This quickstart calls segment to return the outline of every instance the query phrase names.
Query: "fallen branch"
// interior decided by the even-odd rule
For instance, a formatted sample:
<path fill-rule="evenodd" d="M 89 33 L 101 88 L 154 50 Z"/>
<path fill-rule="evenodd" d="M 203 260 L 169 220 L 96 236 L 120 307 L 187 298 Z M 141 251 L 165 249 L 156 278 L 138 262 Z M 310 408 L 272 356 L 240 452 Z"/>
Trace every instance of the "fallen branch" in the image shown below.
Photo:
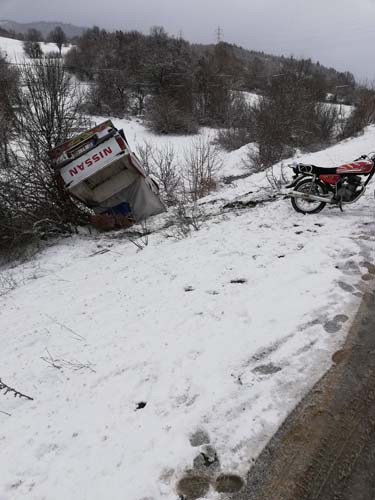
<path fill-rule="evenodd" d="M 22 393 L 13 388 L 12 388 L 6 384 L 0 379 L 0 391 L 5 391 L 4 394 L 5 395 L 10 392 L 14 394 L 14 397 L 24 398 L 28 400 L 33 400 L 33 398 Z"/>

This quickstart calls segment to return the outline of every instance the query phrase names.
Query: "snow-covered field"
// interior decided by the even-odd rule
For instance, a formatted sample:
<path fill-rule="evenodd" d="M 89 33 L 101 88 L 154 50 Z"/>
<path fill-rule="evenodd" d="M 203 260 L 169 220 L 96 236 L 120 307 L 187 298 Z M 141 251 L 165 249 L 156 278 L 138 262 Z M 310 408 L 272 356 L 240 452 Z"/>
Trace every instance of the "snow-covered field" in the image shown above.
<path fill-rule="evenodd" d="M 1 271 L 0 278 L 4 293 L 0 297 L 0 326 L 1 332 L 0 377 L 3 382 L 34 399 L 14 398 L 12 393 L 0 393 L 0 500 L 89 500 L 177 500 L 176 483 L 193 465 L 193 460 L 207 445 L 191 446 L 198 430 L 208 439 L 220 462 L 214 473 L 227 472 L 244 476 L 254 459 L 293 407 L 331 364 L 331 355 L 342 345 L 368 281 L 368 264 L 375 261 L 375 231 L 373 186 L 361 201 L 340 211 L 326 208 L 320 215 L 302 216 L 293 211 L 289 199 L 270 200 L 271 191 L 263 173 L 220 186 L 219 190 L 201 202 L 209 217 L 198 232 L 185 239 L 173 238 L 173 228 L 156 231 L 147 240 L 140 239 L 141 251 L 130 241 L 105 235 L 79 236 L 60 241 L 25 264 Z M 324 165 L 339 164 L 375 149 L 375 128 L 369 128 L 362 137 L 344 142 L 329 149 L 298 159 Z M 168 139 L 152 136 L 137 122 L 121 122 L 132 146 L 146 138 L 158 144 Z M 236 173 L 244 173 L 240 150 L 225 157 Z M 170 139 L 180 152 L 189 145 L 190 138 Z M 250 199 L 265 200 L 254 207 L 239 207 Z M 155 219 L 154 226 L 163 226 L 165 215 Z M 206 498 L 222 498 L 211 489 Z M 237 201 L 236 209 L 224 206 Z"/>
<path fill-rule="evenodd" d="M 0 52 L 7 57 L 7 60 L 12 63 L 19 63 L 25 60 L 30 60 L 25 54 L 23 50 L 23 42 L 18 40 L 0 37 Z M 42 49 L 45 54 L 52 52 L 58 52 L 57 46 L 53 43 L 44 43 L 44 41 L 41 45 Z M 65 54 L 70 48 L 70 46 L 62 47 L 62 54 Z"/>
<path fill-rule="evenodd" d="M 259 99 L 260 96 L 257 94 L 249 92 L 243 91 L 244 92 L 240 92 L 243 96 L 245 100 L 246 103 L 250 105 L 255 105 L 258 103 Z"/>
<path fill-rule="evenodd" d="M 328 108 L 333 108 L 337 111 L 339 118 L 344 119 L 349 117 L 353 110 L 353 106 L 340 103 L 335 103 L 327 102 L 323 105 Z M 261 95 L 249 92 L 241 92 L 244 98 L 246 103 L 253 106 L 259 102 L 260 96 Z"/>

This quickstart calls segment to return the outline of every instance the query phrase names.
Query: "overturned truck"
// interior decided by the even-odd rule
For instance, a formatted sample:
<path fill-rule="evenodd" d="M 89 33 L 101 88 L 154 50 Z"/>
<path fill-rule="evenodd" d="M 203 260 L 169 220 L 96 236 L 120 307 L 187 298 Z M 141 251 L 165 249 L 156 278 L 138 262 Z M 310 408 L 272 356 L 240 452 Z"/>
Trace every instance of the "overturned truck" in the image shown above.
<path fill-rule="evenodd" d="M 99 227 L 105 228 L 124 227 L 165 211 L 165 207 L 159 195 L 159 190 L 155 181 L 147 175 L 136 155 L 131 151 L 123 130 L 116 129 L 112 122 L 108 120 L 93 128 L 82 133 L 49 151 L 53 166 L 57 173 L 62 179 L 69 193 L 94 211 L 93 223 Z"/>

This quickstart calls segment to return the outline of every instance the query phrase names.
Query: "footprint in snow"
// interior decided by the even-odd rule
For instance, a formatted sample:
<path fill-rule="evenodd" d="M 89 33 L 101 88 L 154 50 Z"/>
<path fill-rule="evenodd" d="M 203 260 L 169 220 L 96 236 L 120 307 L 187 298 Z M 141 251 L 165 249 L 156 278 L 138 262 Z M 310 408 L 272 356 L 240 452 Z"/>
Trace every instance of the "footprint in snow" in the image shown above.
<path fill-rule="evenodd" d="M 340 315 L 336 315 L 332 320 L 326 322 L 323 326 L 326 332 L 329 333 L 336 333 L 341 330 L 342 326 L 342 324 L 349 320 L 348 316 L 341 314 Z"/>
<path fill-rule="evenodd" d="M 182 478 L 177 484 L 177 491 L 179 495 L 181 500 L 195 500 L 205 496 L 208 492 L 210 488 L 210 484 L 209 480 L 205 477 L 197 475 L 189 475 Z"/>
<path fill-rule="evenodd" d="M 340 281 L 339 280 L 338 284 L 341 289 L 347 292 L 353 293 L 355 289 L 354 288 L 354 287 L 344 282 Z"/>
<path fill-rule="evenodd" d="M 210 439 L 208 434 L 205 430 L 201 429 L 197 429 L 194 433 L 190 435 L 189 440 L 192 447 L 197 447 L 205 444 L 209 444 L 210 443 Z"/>
<path fill-rule="evenodd" d="M 352 260 L 347 260 L 344 264 L 335 266 L 335 267 L 343 272 L 343 274 L 350 275 L 356 274 L 361 271 L 360 270 L 360 269 L 356 262 Z"/>
<path fill-rule="evenodd" d="M 263 375 L 271 375 L 276 373 L 282 370 L 281 366 L 277 366 L 272 363 L 267 363 L 269 364 L 260 365 L 256 366 L 252 371 L 253 373 L 257 373 Z"/>
<path fill-rule="evenodd" d="M 364 281 L 370 281 L 374 279 L 375 277 L 374 275 L 368 273 L 363 275 L 362 274 L 361 279 Z"/>
<path fill-rule="evenodd" d="M 236 493 L 240 491 L 244 485 L 242 478 L 236 475 L 232 474 L 222 474 L 216 479 L 215 483 L 214 488 L 216 492 L 223 493 Z"/>

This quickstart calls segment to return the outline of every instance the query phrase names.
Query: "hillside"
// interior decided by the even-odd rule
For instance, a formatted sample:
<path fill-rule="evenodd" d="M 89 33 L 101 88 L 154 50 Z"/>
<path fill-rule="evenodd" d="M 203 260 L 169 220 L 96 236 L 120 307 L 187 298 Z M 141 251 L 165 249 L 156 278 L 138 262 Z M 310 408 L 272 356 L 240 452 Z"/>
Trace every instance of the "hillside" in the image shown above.
<path fill-rule="evenodd" d="M 199 202 L 205 216 L 200 229 L 186 238 L 176 237 L 176 226 L 170 224 L 170 214 L 156 217 L 149 224 L 150 236 L 138 238 L 138 247 L 123 233 L 74 237 L 60 241 L 26 263 L 1 271 L 2 290 L 0 324 L 3 340 L 0 358 L 1 380 L 34 400 L 1 394 L 0 418 L 2 434 L 0 497 L 12 500 L 49 498 L 52 492 L 55 500 L 103 500 L 176 499 L 176 484 L 186 475 L 185 484 L 204 473 L 201 485 L 209 491 L 203 498 L 224 498 L 213 492 L 217 475 L 228 472 L 244 479 L 249 466 L 290 411 L 332 363 L 332 355 L 341 346 L 365 289 L 366 263 L 374 262 L 372 191 L 341 214 L 338 208 L 324 210 L 321 214 L 306 216 L 294 213 L 288 200 L 276 196 L 263 173 L 219 185 L 217 191 Z M 330 166 L 341 163 L 374 149 L 375 129 L 370 126 L 363 135 L 317 153 L 298 157 L 301 161 Z M 158 145 L 167 139 L 150 134 L 137 121 L 113 121 L 124 128 L 132 147 L 146 139 Z M 224 156 L 224 165 L 233 173 L 246 175 L 239 150 Z M 169 139 L 182 155 L 191 138 Z M 211 460 L 212 466 L 202 466 L 202 453 Z M 273 174 L 280 176 L 280 165 L 276 165 Z M 217 173 L 221 179 L 228 170 Z"/>
<path fill-rule="evenodd" d="M 336 86 L 340 86 L 345 85 L 349 87 L 346 90 L 349 97 L 351 89 L 355 87 L 355 78 L 349 71 L 343 72 L 338 71 L 334 68 L 325 66 L 316 61 L 315 62 L 310 59 L 302 59 L 298 61 L 292 57 L 279 56 L 260 51 L 256 51 L 225 42 L 220 42 L 230 50 L 233 55 L 243 66 L 252 68 L 250 72 L 253 82 L 248 78 L 249 84 L 264 86 L 264 81 L 281 73 L 287 64 L 298 64 L 299 71 L 311 76 L 318 75 L 329 83 L 333 90 Z M 194 50 L 202 56 L 207 53 L 214 53 L 216 45 L 212 44 L 208 45 L 198 44 L 192 44 Z"/>
<path fill-rule="evenodd" d="M 30 29 L 35 29 L 41 32 L 44 37 L 48 35 L 54 28 L 58 26 L 62 28 L 68 38 L 72 38 L 81 35 L 86 28 L 76 26 L 72 24 L 59 22 L 50 22 L 42 21 L 27 23 L 20 23 L 15 21 L 9 20 L 0 20 L 0 27 L 8 31 L 18 33 L 25 34 Z"/>
<path fill-rule="evenodd" d="M 23 42 L 19 40 L 12 39 L 10 38 L 0 37 L 0 53 L 6 56 L 7 60 L 12 63 L 21 62 L 24 60 L 30 60 L 25 54 L 23 50 Z M 47 54 L 51 52 L 56 52 L 58 47 L 53 43 L 49 43 L 41 42 L 41 46 L 44 53 Z M 71 47 L 67 46 L 62 48 L 62 54 L 67 53 Z"/>

